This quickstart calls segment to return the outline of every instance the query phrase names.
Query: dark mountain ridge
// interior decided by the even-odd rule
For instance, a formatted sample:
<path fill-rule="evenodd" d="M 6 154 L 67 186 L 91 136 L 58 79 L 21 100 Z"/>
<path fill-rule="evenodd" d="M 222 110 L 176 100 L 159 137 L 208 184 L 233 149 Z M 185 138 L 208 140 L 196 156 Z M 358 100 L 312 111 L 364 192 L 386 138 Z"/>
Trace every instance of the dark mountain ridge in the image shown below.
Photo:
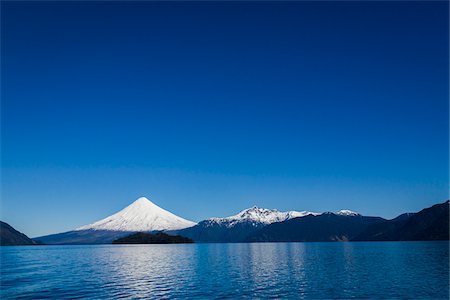
<path fill-rule="evenodd" d="M 449 201 L 424 209 L 416 213 L 409 213 L 403 214 L 391 220 L 376 217 L 354 216 L 343 216 L 330 213 L 326 213 L 315 216 L 311 215 L 268 225 L 250 234 L 245 240 L 248 242 L 312 242 L 335 241 L 417 241 L 440 240 L 449 240 Z"/>
<path fill-rule="evenodd" d="M 377 217 L 353 216 L 347 216 L 337 215 L 333 213 L 325 213 L 317 216 L 310 215 L 300 218 L 296 218 L 282 222 L 270 224 L 251 234 L 246 238 L 246 242 L 312 242 L 335 241 L 349 241 L 366 229 L 368 225 L 378 223 L 385 219 Z"/>
<path fill-rule="evenodd" d="M 426 208 L 416 213 L 399 215 L 397 218 L 369 226 L 368 228 L 354 239 L 356 241 L 413 241 L 436 240 L 449 240 L 449 200 L 443 203 L 434 205 L 432 207 Z"/>

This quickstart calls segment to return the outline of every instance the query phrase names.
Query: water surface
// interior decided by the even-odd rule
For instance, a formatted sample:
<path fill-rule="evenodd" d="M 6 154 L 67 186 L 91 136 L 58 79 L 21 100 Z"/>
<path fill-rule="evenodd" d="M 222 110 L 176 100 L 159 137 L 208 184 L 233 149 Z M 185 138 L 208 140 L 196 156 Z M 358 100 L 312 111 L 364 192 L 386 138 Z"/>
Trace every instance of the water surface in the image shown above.
<path fill-rule="evenodd" d="M 39 246 L 1 247 L 1 287 L 0 298 L 114 298 L 267 298 L 311 298 L 316 299 L 345 298 L 380 298 L 449 299 L 449 242 L 359 242 L 355 243 L 288 243 L 133 245 Z"/>

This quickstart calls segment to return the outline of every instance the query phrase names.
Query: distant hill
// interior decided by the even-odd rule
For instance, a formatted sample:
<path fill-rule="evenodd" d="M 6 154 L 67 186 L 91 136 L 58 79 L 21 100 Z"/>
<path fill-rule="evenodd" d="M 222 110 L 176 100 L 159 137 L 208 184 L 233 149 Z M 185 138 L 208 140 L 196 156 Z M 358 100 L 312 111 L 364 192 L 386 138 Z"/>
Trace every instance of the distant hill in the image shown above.
<path fill-rule="evenodd" d="M 446 202 L 424 209 L 417 213 L 404 214 L 394 219 L 371 225 L 363 232 L 357 236 L 354 240 L 363 241 L 409 241 L 432 240 L 449 240 L 449 201 Z"/>
<path fill-rule="evenodd" d="M 313 242 L 336 241 L 349 241 L 356 237 L 370 225 L 385 220 L 378 217 L 369 217 L 358 215 L 343 215 L 332 213 L 325 213 L 320 215 L 310 215 L 281 222 L 268 225 L 259 230 L 255 231 L 246 238 L 246 242 Z"/>
<path fill-rule="evenodd" d="M 166 234 L 162 232 L 159 232 L 154 234 L 139 232 L 113 241 L 112 244 L 166 244 L 187 243 L 191 243 L 195 242 L 191 239 L 178 235 L 174 235 L 176 236 Z"/>
<path fill-rule="evenodd" d="M 90 229 L 88 230 L 76 230 L 60 233 L 44 236 L 39 237 L 35 237 L 34 240 L 47 244 L 56 245 L 81 244 L 111 244 L 113 240 L 126 236 L 134 232 L 121 231 L 103 230 L 96 230 Z"/>
<path fill-rule="evenodd" d="M 33 245 L 37 244 L 32 239 L 28 238 L 25 234 L 21 233 L 8 224 L 4 222 L 0 221 L 0 245 L 3 246 L 25 245 Z"/>

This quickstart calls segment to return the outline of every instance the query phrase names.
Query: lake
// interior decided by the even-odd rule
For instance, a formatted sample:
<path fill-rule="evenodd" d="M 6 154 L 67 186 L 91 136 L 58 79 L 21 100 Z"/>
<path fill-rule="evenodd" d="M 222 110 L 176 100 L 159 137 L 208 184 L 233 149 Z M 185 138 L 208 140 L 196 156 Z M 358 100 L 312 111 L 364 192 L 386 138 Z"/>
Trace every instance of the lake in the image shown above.
<path fill-rule="evenodd" d="M 331 243 L 263 243 L 241 244 L 189 244 L 167 245 L 91 245 L 69 246 L 31 246 L 1 247 L 1 286 L 0 299 L 21 298 L 182 298 L 311 298 L 316 299 L 345 298 L 380 298 L 449 299 L 449 242 L 359 242 Z"/>

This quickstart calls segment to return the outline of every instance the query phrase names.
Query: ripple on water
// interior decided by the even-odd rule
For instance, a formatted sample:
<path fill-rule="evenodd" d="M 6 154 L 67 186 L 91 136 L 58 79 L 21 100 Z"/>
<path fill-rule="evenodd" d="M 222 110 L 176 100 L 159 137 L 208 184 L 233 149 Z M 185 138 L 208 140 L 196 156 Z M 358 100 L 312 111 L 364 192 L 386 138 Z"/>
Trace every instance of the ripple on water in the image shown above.
<path fill-rule="evenodd" d="M 51 298 L 55 299 L 70 298 L 156 298 L 160 299 L 183 298 L 213 298 L 222 299 L 249 298 L 397 298 L 448 299 L 449 265 L 448 242 L 383 242 L 379 243 L 302 243 L 153 245 L 46 246 L 32 247 L 1 247 L 1 298 Z"/>

